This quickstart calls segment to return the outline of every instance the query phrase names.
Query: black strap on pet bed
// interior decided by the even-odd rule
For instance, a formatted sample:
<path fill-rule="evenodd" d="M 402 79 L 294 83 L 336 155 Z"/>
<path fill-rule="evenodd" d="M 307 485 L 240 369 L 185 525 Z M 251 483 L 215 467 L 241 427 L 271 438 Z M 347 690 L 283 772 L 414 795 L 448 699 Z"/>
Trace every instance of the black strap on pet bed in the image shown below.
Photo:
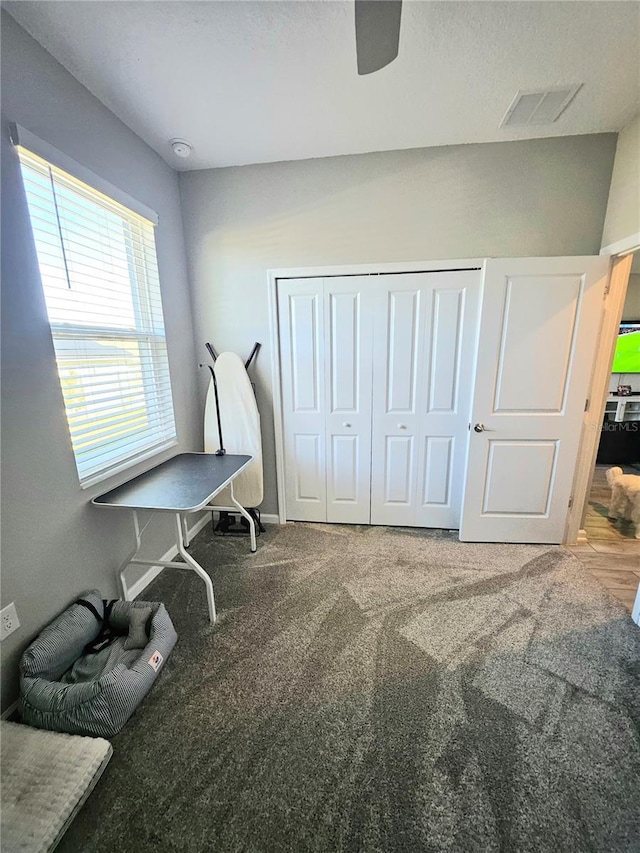
<path fill-rule="evenodd" d="M 84 647 L 84 654 L 95 654 L 112 644 L 119 635 L 110 624 L 109 621 L 112 609 L 117 599 L 111 600 L 103 600 L 103 605 L 104 615 L 101 616 L 95 606 L 90 602 L 83 599 L 79 599 L 75 602 L 85 607 L 91 611 L 99 623 L 100 628 L 96 638 Z"/>

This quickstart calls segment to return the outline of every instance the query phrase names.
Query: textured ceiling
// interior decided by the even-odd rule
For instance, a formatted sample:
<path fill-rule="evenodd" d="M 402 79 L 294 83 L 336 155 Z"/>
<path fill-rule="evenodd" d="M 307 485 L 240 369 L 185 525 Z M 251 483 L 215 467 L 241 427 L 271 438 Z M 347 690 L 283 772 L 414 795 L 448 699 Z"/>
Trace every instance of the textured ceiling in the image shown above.
<path fill-rule="evenodd" d="M 399 58 L 385 69 L 363 78 L 356 74 L 353 3 L 349 2 L 269 2 L 160 2 L 153 0 L 142 2 L 66 2 L 33 0 L 3 4 L 13 17 L 95 95 L 175 168 L 192 169 L 417 147 L 565 135 L 620 130 L 640 109 L 640 4 L 636 2 L 404 2 Z M 572 83 L 585 84 L 558 122 L 542 126 L 498 128 L 517 90 Z M 173 136 L 188 139 L 195 148 L 189 161 L 178 160 L 168 146 Z"/>

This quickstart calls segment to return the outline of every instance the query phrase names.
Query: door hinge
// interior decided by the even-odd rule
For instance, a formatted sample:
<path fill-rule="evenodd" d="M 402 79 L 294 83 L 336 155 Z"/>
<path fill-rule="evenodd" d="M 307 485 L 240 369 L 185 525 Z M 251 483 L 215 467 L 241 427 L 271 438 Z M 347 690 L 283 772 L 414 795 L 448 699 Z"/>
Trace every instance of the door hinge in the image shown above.
<path fill-rule="evenodd" d="M 590 398 L 587 398 L 585 402 L 584 412 L 587 412 L 589 409 L 590 402 Z"/>
<path fill-rule="evenodd" d="M 573 499 L 574 501 L 573 495 L 571 498 L 570 496 L 568 503 L 568 507 L 571 508 L 573 504 Z"/>
<path fill-rule="evenodd" d="M 605 298 L 609 295 L 611 286 L 611 275 L 609 275 L 605 286 L 603 298 Z"/>

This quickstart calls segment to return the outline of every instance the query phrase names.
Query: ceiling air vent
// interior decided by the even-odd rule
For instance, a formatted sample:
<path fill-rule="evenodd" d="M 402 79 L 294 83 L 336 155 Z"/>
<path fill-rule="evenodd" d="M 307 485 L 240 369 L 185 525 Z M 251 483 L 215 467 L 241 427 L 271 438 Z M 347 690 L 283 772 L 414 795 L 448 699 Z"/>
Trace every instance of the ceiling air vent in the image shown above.
<path fill-rule="evenodd" d="M 583 84 L 577 84 L 568 86 L 554 87 L 543 91 L 537 90 L 519 90 L 500 124 L 500 127 L 508 126 L 537 125 L 548 124 L 556 121 L 578 92 Z"/>

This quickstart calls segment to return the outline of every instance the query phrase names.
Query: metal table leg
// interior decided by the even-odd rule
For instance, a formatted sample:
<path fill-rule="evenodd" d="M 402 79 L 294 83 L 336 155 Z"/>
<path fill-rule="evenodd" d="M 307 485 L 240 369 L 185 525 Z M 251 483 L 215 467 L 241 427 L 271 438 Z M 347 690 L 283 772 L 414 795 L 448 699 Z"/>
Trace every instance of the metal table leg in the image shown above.
<path fill-rule="evenodd" d="M 214 624 L 217 618 L 214 595 L 213 585 L 210 577 L 200 565 L 186 550 L 183 535 L 182 522 L 180 514 L 176 513 L 175 517 L 178 549 L 180 556 L 184 559 L 187 566 L 194 570 L 205 584 L 207 596 L 210 623 Z"/>
<path fill-rule="evenodd" d="M 233 481 L 231 481 L 229 485 L 231 501 L 243 517 L 247 519 L 249 523 L 251 542 L 251 552 L 256 552 L 257 548 L 256 541 L 255 523 L 253 518 L 250 514 L 235 498 L 233 488 Z"/>
<path fill-rule="evenodd" d="M 125 571 L 128 566 L 133 565 L 187 569 L 195 571 L 205 584 L 210 622 L 214 624 L 217 618 L 212 580 L 201 565 L 187 552 L 183 527 L 183 520 L 180 513 L 175 513 L 176 541 L 179 555 L 183 558 L 184 562 L 155 560 L 144 560 L 137 557 L 141 544 L 141 531 L 137 511 L 133 510 L 134 527 L 136 539 L 136 547 L 129 557 L 118 570 L 117 575 L 123 599 L 127 601 L 131 600 L 126 584 Z"/>
<path fill-rule="evenodd" d="M 125 577 L 125 570 L 134 560 L 140 548 L 141 542 L 141 534 L 138 513 L 134 509 L 133 514 L 134 527 L 136 542 L 136 547 L 131 553 L 129 557 L 120 567 L 117 571 L 117 582 L 124 600 L 128 601 L 130 600 Z"/>
<path fill-rule="evenodd" d="M 183 534 L 185 547 L 189 547 L 190 543 L 189 530 L 187 518 L 186 514 L 182 516 L 183 530 Z"/>

